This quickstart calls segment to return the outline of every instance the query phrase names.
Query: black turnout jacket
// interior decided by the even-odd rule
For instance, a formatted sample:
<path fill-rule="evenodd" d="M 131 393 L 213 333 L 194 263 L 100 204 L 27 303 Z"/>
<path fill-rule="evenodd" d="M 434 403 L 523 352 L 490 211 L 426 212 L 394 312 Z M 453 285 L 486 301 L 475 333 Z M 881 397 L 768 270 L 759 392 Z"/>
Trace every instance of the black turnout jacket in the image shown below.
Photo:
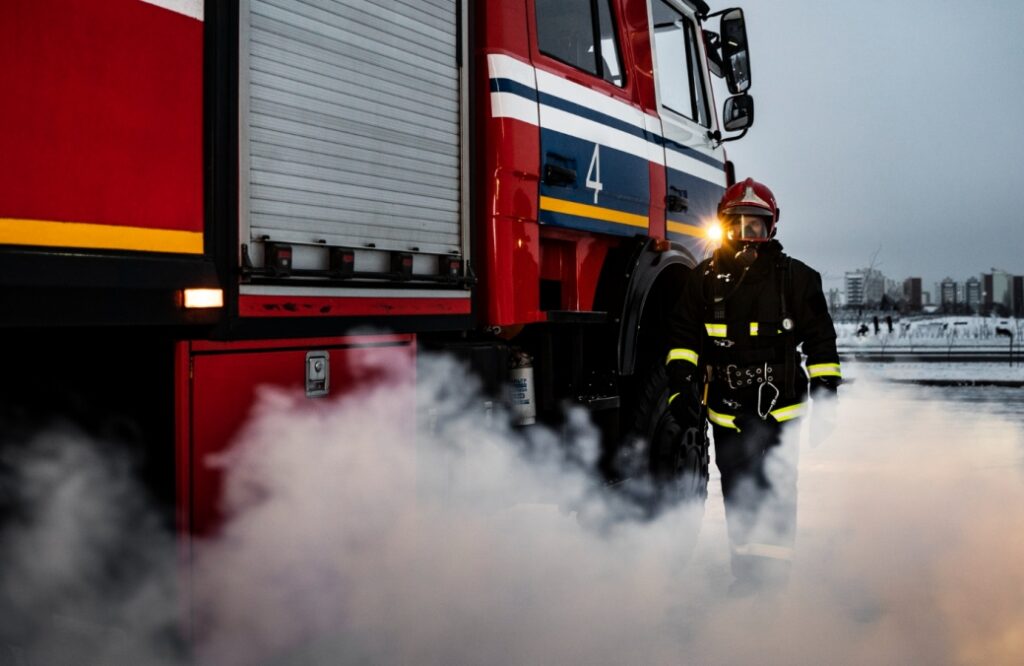
<path fill-rule="evenodd" d="M 670 400 L 691 395 L 703 400 L 706 395 L 709 420 L 717 426 L 735 428 L 734 419 L 743 414 L 783 422 L 805 414 L 808 378 L 834 390 L 841 376 L 834 326 L 827 309 L 819 272 L 783 253 L 781 244 L 772 240 L 759 249 L 757 260 L 746 269 L 725 250 L 720 250 L 689 273 L 670 321 L 670 349 L 666 359 L 670 388 Z M 707 394 L 693 388 L 707 378 Z M 806 372 L 801 364 L 800 349 L 806 360 Z"/>

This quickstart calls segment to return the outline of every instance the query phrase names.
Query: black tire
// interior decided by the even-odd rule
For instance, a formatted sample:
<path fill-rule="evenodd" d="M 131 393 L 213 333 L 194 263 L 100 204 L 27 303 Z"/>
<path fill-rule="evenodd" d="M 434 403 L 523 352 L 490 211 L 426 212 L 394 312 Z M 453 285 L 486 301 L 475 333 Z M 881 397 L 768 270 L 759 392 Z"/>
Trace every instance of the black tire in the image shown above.
<path fill-rule="evenodd" d="M 622 479 L 618 485 L 646 506 L 646 510 L 652 517 L 665 509 L 682 502 L 702 502 L 706 499 L 709 474 L 709 457 L 706 424 L 702 419 L 683 424 L 679 423 L 668 409 L 669 386 L 664 364 L 658 362 L 651 365 L 639 380 L 631 415 L 627 415 L 629 431 L 616 459 L 616 466 Z"/>

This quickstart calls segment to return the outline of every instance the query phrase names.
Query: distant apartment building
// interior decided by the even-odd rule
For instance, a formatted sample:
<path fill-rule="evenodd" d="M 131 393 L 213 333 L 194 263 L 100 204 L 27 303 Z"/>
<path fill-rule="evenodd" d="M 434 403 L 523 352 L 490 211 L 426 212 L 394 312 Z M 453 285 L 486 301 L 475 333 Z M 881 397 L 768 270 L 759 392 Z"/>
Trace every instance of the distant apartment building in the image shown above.
<path fill-rule="evenodd" d="M 932 293 L 926 290 L 922 290 L 921 295 L 922 307 L 932 305 Z"/>
<path fill-rule="evenodd" d="M 987 314 L 1009 315 L 1012 311 L 1014 304 L 1013 290 L 1014 282 L 1014 276 L 1003 270 L 993 268 L 990 273 L 981 274 L 982 302 L 981 313 Z"/>
<path fill-rule="evenodd" d="M 886 293 L 886 280 L 884 275 L 878 270 L 867 268 L 845 273 L 846 301 L 848 307 L 878 307 Z"/>
<path fill-rule="evenodd" d="M 849 307 L 863 307 L 865 304 L 865 275 L 859 271 L 845 272 L 846 305 Z"/>
<path fill-rule="evenodd" d="M 908 310 L 911 311 L 920 311 L 925 303 L 924 296 L 927 296 L 927 292 L 922 292 L 922 280 L 918 277 L 908 277 L 903 283 L 902 296 Z"/>
<path fill-rule="evenodd" d="M 939 285 L 939 304 L 944 311 L 954 311 L 958 303 L 958 284 L 950 277 L 946 277 Z"/>
<path fill-rule="evenodd" d="M 1024 276 L 1013 276 L 1012 302 L 1011 315 L 1015 317 L 1024 317 Z"/>
<path fill-rule="evenodd" d="M 974 313 L 979 313 L 982 309 L 982 285 L 980 280 L 976 276 L 971 276 L 964 282 L 964 301 L 968 309 Z"/>

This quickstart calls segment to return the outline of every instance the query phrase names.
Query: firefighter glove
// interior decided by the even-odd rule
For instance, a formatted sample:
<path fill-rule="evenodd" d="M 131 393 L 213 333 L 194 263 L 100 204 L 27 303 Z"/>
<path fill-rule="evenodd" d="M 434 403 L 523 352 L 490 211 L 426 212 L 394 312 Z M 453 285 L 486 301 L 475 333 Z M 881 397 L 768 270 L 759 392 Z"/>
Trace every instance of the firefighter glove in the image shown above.
<path fill-rule="evenodd" d="M 680 425 L 684 426 L 695 424 L 699 420 L 701 407 L 700 386 L 692 377 L 687 377 L 685 381 L 680 385 L 678 393 L 671 393 L 669 407 L 671 414 Z"/>

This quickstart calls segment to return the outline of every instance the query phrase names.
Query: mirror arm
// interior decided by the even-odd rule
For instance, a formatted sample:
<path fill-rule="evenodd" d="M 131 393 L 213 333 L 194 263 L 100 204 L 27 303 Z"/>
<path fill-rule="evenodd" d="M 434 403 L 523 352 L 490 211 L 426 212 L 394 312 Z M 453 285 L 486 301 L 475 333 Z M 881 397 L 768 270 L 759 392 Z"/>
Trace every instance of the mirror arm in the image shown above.
<path fill-rule="evenodd" d="M 714 141 L 714 149 L 724 143 L 741 139 L 747 134 L 749 127 L 745 128 L 737 135 L 729 137 L 723 137 L 720 130 L 710 131 L 710 129 L 707 133 L 708 138 Z"/>
<path fill-rule="evenodd" d="M 718 142 L 719 145 L 726 142 L 738 140 L 742 138 L 748 133 L 749 127 L 745 128 L 737 135 L 729 137 L 724 137 L 719 139 Z"/>
<path fill-rule="evenodd" d="M 735 9 L 739 9 L 736 7 L 732 7 L 724 9 L 705 15 L 703 19 L 708 19 L 725 14 L 726 13 Z"/>

